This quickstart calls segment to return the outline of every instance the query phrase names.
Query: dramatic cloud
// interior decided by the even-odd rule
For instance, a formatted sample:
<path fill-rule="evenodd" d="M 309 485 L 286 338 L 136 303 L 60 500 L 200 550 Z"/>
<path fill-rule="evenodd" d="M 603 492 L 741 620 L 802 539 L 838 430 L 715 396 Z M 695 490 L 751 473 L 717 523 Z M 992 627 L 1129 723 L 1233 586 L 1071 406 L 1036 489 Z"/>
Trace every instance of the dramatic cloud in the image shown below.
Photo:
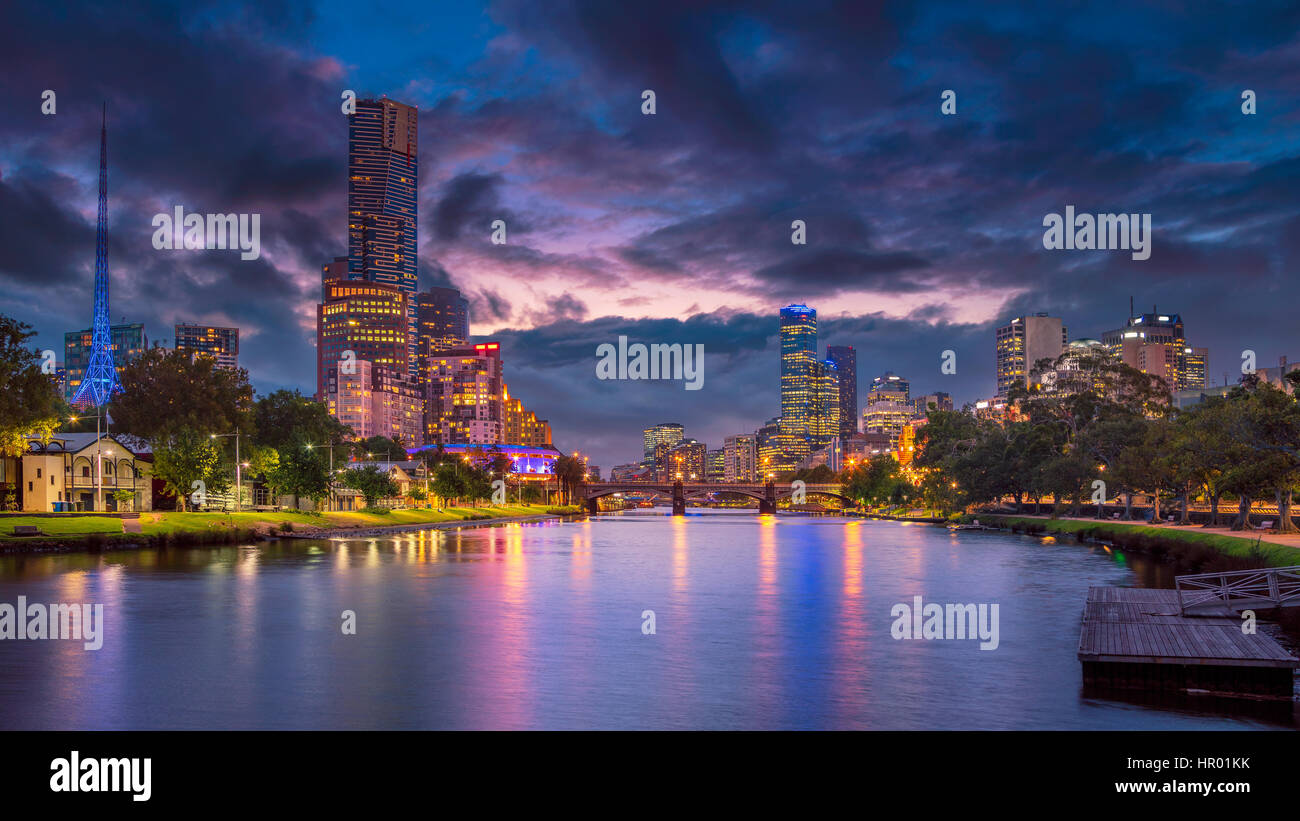
<path fill-rule="evenodd" d="M 511 391 L 553 424 L 561 448 L 580 448 L 603 467 L 638 458 L 641 427 L 670 419 L 713 447 L 777 414 L 777 309 L 794 300 L 819 309 L 822 343 L 858 347 L 861 385 L 886 368 L 910 377 L 915 391 L 949 390 L 960 404 L 993 394 L 993 327 L 1015 314 L 1043 311 L 1063 317 L 1073 337 L 1095 337 L 1125 321 L 1129 302 L 1181 313 L 1193 344 L 1209 346 L 1215 381 L 1236 367 L 1242 349 L 1295 358 L 1294 285 L 1300 266 L 1300 7 L 1283 1 L 1180 11 L 1167 4 L 1031 5 L 994 11 L 964 3 L 613 2 L 500 0 L 477 8 L 399 1 L 358 28 L 354 3 L 130 3 L 70 14 L 33 4 L 6 9 L 7 45 L 0 68 L 0 311 L 33 324 L 41 346 L 61 350 L 63 333 L 90 323 L 100 103 L 108 106 L 113 312 L 169 343 L 176 320 L 222 321 L 242 328 L 241 358 L 259 390 L 314 387 L 314 309 L 321 265 L 346 251 L 346 118 L 339 109 L 343 89 L 388 96 L 420 106 L 420 284 L 458 286 L 470 301 L 473 333 L 502 340 Z M 687 393 L 675 384 L 595 380 L 595 347 L 619 337 L 706 345 L 705 389 Z M 150 218 L 179 204 L 192 212 L 261 213 L 263 257 L 251 262 L 227 252 L 154 251 Z M 1042 217 L 1070 205 L 1082 211 L 1152 214 L 1152 258 L 1134 262 L 1127 253 L 1045 251 Z M 958 374 L 940 374 L 939 354 L 958 351 Z M 40 114 L 42 90 L 58 92 L 57 115 Z M 943 90 L 957 92 L 957 114 L 939 113 Z M 1241 113 L 1242 90 L 1256 92 L 1258 114 Z M 507 244 L 490 242 L 494 219 L 506 221 Z M 642 115 L 642 91 L 656 92 L 656 114 Z M 807 245 L 791 244 L 793 221 L 806 225 Z"/>

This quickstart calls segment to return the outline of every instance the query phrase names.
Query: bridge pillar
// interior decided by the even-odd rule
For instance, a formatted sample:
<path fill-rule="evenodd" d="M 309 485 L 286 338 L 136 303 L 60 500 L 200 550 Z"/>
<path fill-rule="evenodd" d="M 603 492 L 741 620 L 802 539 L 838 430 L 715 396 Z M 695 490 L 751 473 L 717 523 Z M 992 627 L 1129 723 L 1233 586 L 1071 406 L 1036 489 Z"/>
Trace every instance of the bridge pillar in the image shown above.
<path fill-rule="evenodd" d="M 598 500 L 597 498 L 593 497 L 585 500 L 585 506 L 588 514 L 594 515 L 599 513 Z"/>
<path fill-rule="evenodd" d="M 769 481 L 765 483 L 764 490 L 765 497 L 759 502 L 759 510 L 760 514 L 774 514 L 777 512 L 776 501 L 777 503 L 775 486 L 774 482 Z"/>
<path fill-rule="evenodd" d="M 677 516 L 685 516 L 686 503 L 683 485 L 682 481 L 675 481 L 673 487 L 672 515 Z"/>

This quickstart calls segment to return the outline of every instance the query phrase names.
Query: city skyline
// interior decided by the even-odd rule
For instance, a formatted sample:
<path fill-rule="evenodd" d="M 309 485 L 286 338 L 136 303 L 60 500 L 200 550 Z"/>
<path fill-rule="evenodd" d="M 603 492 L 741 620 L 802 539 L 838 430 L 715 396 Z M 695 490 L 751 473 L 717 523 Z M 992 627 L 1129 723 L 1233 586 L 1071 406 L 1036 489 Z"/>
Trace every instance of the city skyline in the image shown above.
<path fill-rule="evenodd" d="M 1163 28 L 1156 10 L 1125 11 L 1146 38 L 1142 72 L 1122 31 L 1093 32 L 1082 15 L 1055 25 L 1024 10 L 994 26 L 968 17 L 959 7 L 865 18 L 755 11 L 703 15 L 634 11 L 619 20 L 559 13 L 545 25 L 511 3 L 485 10 L 462 6 L 433 40 L 398 41 L 378 60 L 373 39 L 318 38 L 306 16 L 256 17 L 234 42 L 182 14 L 144 24 L 142 7 L 70 22 L 67 40 L 45 57 L 23 42 L 0 89 L 12 114 L 0 128 L 0 310 L 35 325 L 40 346 L 60 351 L 65 333 L 87 327 L 93 274 L 95 151 L 101 98 L 114 124 L 113 199 L 108 218 L 114 320 L 166 329 L 181 321 L 241 329 L 240 358 L 261 393 L 288 386 L 313 394 L 315 312 L 321 263 L 347 253 L 339 222 L 346 200 L 346 123 L 339 109 L 341 90 L 387 95 L 419 108 L 419 287 L 455 285 L 469 298 L 473 340 L 499 340 L 515 391 L 555 426 L 555 443 L 607 466 L 634 460 L 636 433 L 664 417 L 679 418 L 693 435 L 716 449 L 727 435 L 752 431 L 778 411 L 776 308 L 791 301 L 820 307 L 819 346 L 852 345 L 863 380 L 892 369 L 926 392 L 947 391 L 957 406 L 994 395 L 991 331 L 1012 317 L 1043 312 L 1063 318 L 1074 336 L 1096 337 L 1122 324 L 1129 300 L 1179 312 L 1194 344 L 1210 348 L 1210 384 L 1235 371 L 1240 351 L 1255 350 L 1262 368 L 1295 351 L 1283 290 L 1300 257 L 1300 209 L 1293 195 L 1296 105 L 1283 91 L 1297 78 L 1294 10 L 1235 21 L 1231 54 L 1209 46 L 1221 32 L 1205 23 Z M 598 382 L 591 375 L 595 348 L 622 335 L 651 341 L 689 341 L 706 347 L 708 382 L 691 395 L 658 383 Z M 1138 262 L 1121 253 L 1043 250 L 1041 217 L 1075 203 L 1082 210 L 1110 205 L 1155 215 L 1152 258 Z M 150 216 L 180 204 L 197 211 L 262 213 L 265 251 L 258 261 L 212 251 L 158 254 L 150 245 Z M 895 61 L 854 63 L 844 39 L 857 36 Z M 103 73 L 75 47 L 94 40 L 111 52 L 112 69 Z M 958 114 L 942 118 L 939 91 L 957 88 Z M 493 218 L 506 220 L 510 240 L 494 247 L 487 236 Z M 790 245 L 791 220 L 807 221 L 808 246 Z M 58 90 L 58 114 L 40 114 L 40 91 Z M 830 74 L 806 60 L 821 50 L 839 55 Z M 1259 94 L 1259 114 L 1240 113 L 1240 89 Z M 17 10 L 15 26 L 41 29 L 40 11 Z M 509 79 L 530 58 L 542 67 L 523 85 Z M 644 88 L 658 92 L 658 114 L 639 113 Z M 940 375 L 941 351 L 957 352 L 957 373 Z M 637 47 L 647 30 L 665 47 L 661 55 Z M 1034 71 L 1014 64 L 1019 53 L 1039 54 Z M 49 288 L 70 288 L 76 299 L 43 299 Z M 168 117 L 177 96 L 189 101 L 185 118 Z M 325 3 L 322 20 L 348 13 Z M 231 83 L 258 93 L 224 95 Z"/>

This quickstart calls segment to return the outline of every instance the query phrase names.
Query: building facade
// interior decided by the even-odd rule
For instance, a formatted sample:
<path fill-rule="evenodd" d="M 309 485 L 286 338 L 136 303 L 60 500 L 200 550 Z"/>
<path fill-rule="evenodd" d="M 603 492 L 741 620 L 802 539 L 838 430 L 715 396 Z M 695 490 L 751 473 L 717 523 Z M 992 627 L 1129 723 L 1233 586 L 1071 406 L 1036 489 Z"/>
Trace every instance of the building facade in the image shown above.
<path fill-rule="evenodd" d="M 93 332 L 91 328 L 78 331 L 65 333 L 64 347 L 65 399 L 72 401 L 84 377 L 92 353 Z M 115 369 L 120 376 L 125 366 L 138 359 L 148 350 L 149 342 L 143 323 L 124 323 L 110 326 L 110 344 Z"/>
<path fill-rule="evenodd" d="M 239 328 L 183 323 L 177 323 L 175 327 L 175 348 L 211 357 L 215 360 L 219 368 L 238 369 L 239 341 Z"/>
<path fill-rule="evenodd" d="M 405 293 L 396 287 L 384 284 L 349 280 L 331 280 L 323 283 L 325 301 L 318 306 L 317 335 L 318 400 L 325 400 L 329 371 L 342 368 L 345 373 L 358 359 L 389 369 L 403 378 L 410 378 L 407 355 L 408 337 L 406 318 L 408 301 Z"/>
<path fill-rule="evenodd" d="M 839 434 L 842 440 L 847 441 L 858 429 L 857 367 L 856 350 L 851 346 L 827 346 L 827 360 L 835 364 L 838 377 L 839 403 Z"/>
<path fill-rule="evenodd" d="M 756 436 L 751 434 L 741 434 L 724 437 L 724 461 L 723 478 L 729 482 L 749 482 L 757 480 L 757 453 Z"/>
<path fill-rule="evenodd" d="M 426 404 L 425 420 L 426 442 L 436 444 L 503 444 L 506 429 L 505 392 L 502 363 L 498 343 L 488 342 L 447 351 L 429 358 L 429 378 L 424 387 Z"/>
<path fill-rule="evenodd" d="M 995 330 L 995 347 L 997 396 L 1005 396 L 1014 385 L 1029 386 L 1030 374 L 1036 363 L 1044 359 L 1057 360 L 1066 346 L 1068 331 L 1060 318 L 1048 316 L 1045 312 L 1030 316 L 1018 317 Z"/>
<path fill-rule="evenodd" d="M 405 295 L 407 362 L 403 369 L 408 373 L 416 369 L 418 331 L 416 314 L 418 227 L 418 109 L 386 98 L 356 100 L 356 112 L 349 116 L 348 171 L 348 279 L 391 286 Z"/>

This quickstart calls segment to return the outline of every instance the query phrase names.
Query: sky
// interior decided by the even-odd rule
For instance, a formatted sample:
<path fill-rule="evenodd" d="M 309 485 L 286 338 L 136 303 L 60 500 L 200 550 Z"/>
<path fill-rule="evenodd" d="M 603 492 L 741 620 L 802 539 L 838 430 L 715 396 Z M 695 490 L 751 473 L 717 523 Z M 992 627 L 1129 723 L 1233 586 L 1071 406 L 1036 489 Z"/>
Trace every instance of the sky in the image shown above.
<path fill-rule="evenodd" d="M 604 469 L 641 458 L 641 429 L 659 422 L 682 422 L 689 436 L 719 448 L 725 435 L 752 431 L 779 412 L 778 308 L 796 301 L 818 309 L 820 344 L 857 347 L 860 390 L 886 369 L 910 378 L 914 393 L 949 391 L 960 405 L 994 394 L 994 327 L 1026 312 L 1061 316 L 1074 339 L 1124 325 L 1131 297 L 1140 311 L 1181 314 L 1190 344 L 1209 347 L 1213 382 L 1240 371 L 1241 351 L 1255 350 L 1260 367 L 1300 356 L 1295 317 L 1300 255 L 1300 4 L 1260 2 L 1246 6 L 1123 2 L 1024 4 L 817 2 L 396 2 L 123 3 L 100 6 L 52 2 L 8 7 L 0 87 L 0 312 L 33 325 L 38 346 L 61 351 L 63 333 L 91 325 L 100 105 L 109 108 L 109 252 L 113 320 L 144 322 L 150 338 L 169 345 L 177 320 L 239 326 L 242 363 L 260 395 L 285 387 L 314 392 L 314 320 L 322 264 L 346 252 L 346 117 L 340 109 L 344 89 L 419 106 L 420 285 L 455 285 L 470 299 L 472 335 L 501 342 L 510 392 L 551 423 L 558 448 L 581 451 Z M 704 345 L 704 388 L 688 392 L 682 383 L 597 380 L 596 348 L 623 335 L 632 342 Z M 181 205 L 190 213 L 260 213 L 262 253 L 255 261 L 225 250 L 155 250 L 152 217 Z M 1151 258 L 1116 250 L 1046 250 L 1043 217 L 1065 210 L 1151 214 Z M 505 220 L 507 244 L 493 245 L 490 224 Z M 807 244 L 791 243 L 792 221 L 805 221 Z M 956 114 L 940 113 L 943 91 L 956 92 Z M 956 352 L 956 373 L 941 373 L 942 351 Z M 56 91 L 56 113 L 41 113 L 44 90 Z M 656 92 L 656 113 L 642 114 L 644 90 Z M 1244 89 L 1255 92 L 1256 114 L 1242 113 Z"/>

